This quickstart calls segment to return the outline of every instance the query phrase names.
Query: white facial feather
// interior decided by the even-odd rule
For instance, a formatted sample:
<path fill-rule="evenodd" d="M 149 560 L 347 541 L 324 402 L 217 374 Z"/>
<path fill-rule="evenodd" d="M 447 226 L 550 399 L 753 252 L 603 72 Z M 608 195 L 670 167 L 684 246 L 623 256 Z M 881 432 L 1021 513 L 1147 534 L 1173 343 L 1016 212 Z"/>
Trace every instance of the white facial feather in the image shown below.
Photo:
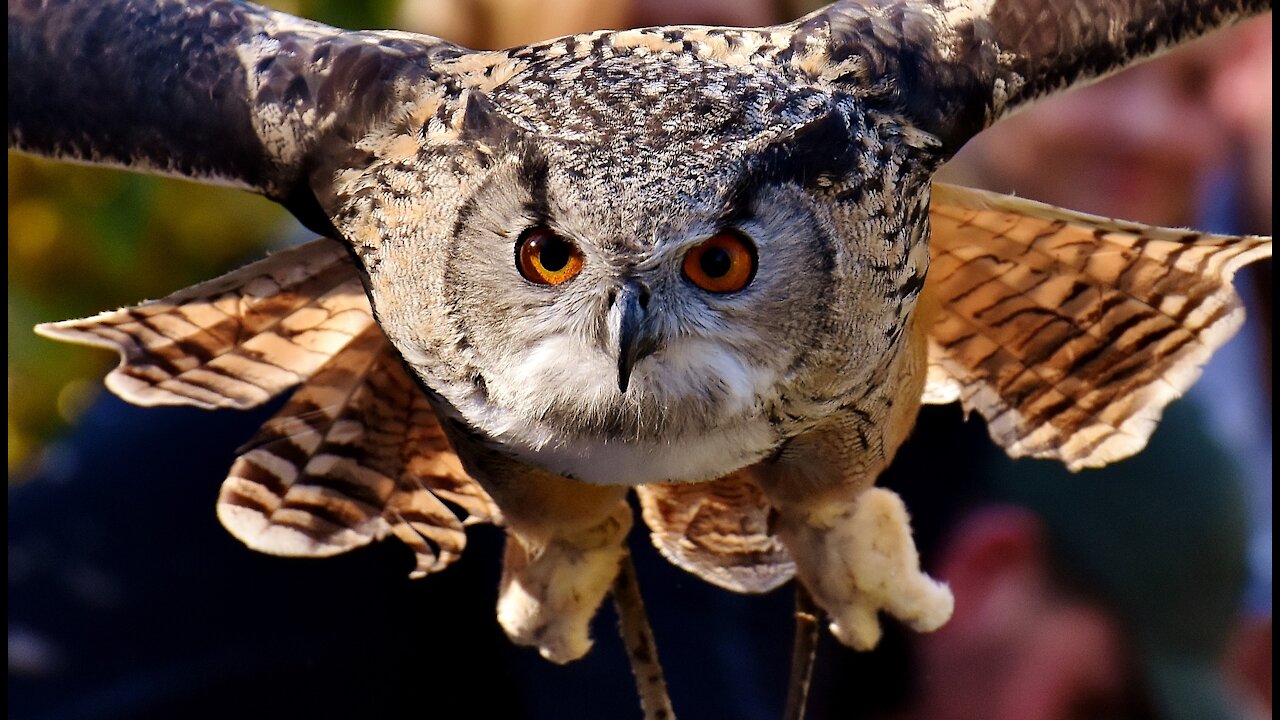
<path fill-rule="evenodd" d="M 764 414 L 777 381 L 777 370 L 751 361 L 712 338 L 677 338 L 657 353 L 637 363 L 627 393 L 619 392 L 616 359 L 597 344 L 563 333 L 542 339 L 486 374 L 487 397 L 460 385 L 445 395 L 467 421 L 526 460 L 590 482 L 608 484 L 672 480 L 701 480 L 717 476 L 727 464 L 738 466 L 759 458 L 777 442 Z M 637 420 L 623 432 L 610 436 L 575 432 L 575 428 L 610 428 L 627 419 Z"/>

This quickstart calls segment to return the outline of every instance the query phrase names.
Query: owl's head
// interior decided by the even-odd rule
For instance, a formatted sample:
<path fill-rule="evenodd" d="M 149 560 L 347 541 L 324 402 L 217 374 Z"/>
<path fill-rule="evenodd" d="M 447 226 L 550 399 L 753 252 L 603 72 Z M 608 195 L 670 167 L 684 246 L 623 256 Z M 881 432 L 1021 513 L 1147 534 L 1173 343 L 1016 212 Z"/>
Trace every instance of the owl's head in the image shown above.
<path fill-rule="evenodd" d="M 923 254 L 910 252 L 927 219 L 928 138 L 858 99 L 749 63 L 672 63 L 651 53 L 619 52 L 587 62 L 533 64 L 497 88 L 466 93 L 455 108 L 442 107 L 424 124 L 406 124 L 367 145 L 375 158 L 353 181 L 344 233 L 362 249 L 370 293 L 383 328 L 419 377 L 470 430 L 547 469 L 594 482 L 702 480 L 757 460 L 832 410 L 887 363 L 924 274 Z"/>

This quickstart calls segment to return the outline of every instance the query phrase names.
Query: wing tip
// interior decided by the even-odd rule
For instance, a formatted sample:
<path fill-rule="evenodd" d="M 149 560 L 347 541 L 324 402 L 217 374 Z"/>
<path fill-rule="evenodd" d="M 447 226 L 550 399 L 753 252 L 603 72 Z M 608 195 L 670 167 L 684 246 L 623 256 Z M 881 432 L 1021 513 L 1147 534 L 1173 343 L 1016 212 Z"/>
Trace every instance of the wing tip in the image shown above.
<path fill-rule="evenodd" d="M 105 386 L 114 394 L 131 404 L 144 407 L 189 406 L 205 410 L 228 409 L 249 409 L 262 403 L 248 404 L 224 397 L 212 402 L 163 388 L 134 374 L 136 359 L 130 357 L 129 349 L 119 341 L 88 331 L 85 326 L 96 323 L 120 311 L 109 311 L 88 318 L 42 323 L 35 325 L 33 329 L 37 335 L 56 341 L 115 351 L 119 358 L 118 364 L 104 379 Z"/>
<path fill-rule="evenodd" d="M 250 549 L 266 554 L 283 557 L 332 557 L 369 542 L 370 536 L 346 527 L 334 537 L 343 541 L 323 542 L 297 529 L 275 523 L 258 509 L 220 499 L 217 504 L 216 510 L 219 521 L 230 534 Z"/>
<path fill-rule="evenodd" d="M 91 333 L 84 329 L 85 325 L 95 323 L 120 311 L 108 311 L 87 318 L 39 323 L 33 327 L 33 331 L 39 336 L 56 341 L 79 345 L 96 347 L 120 351 L 118 343 L 98 335 Z"/>

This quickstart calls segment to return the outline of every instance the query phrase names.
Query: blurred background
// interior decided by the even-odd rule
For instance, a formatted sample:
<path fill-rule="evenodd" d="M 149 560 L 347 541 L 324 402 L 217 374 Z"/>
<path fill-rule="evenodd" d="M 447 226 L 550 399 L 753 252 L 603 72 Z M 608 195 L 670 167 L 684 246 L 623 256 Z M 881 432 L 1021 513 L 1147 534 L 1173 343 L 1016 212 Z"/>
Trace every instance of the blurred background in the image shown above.
<path fill-rule="evenodd" d="M 814 701 L 815 717 L 1081 717 L 1175 717 L 1169 706 L 1234 708 L 1221 717 L 1271 717 L 1271 264 L 1254 265 L 1237 281 L 1251 313 L 1245 331 L 1224 350 L 1154 442 L 1167 461 L 1125 465 L 1098 479 L 1058 477 L 1042 464 L 1011 463 L 992 457 L 982 429 L 950 409 L 928 409 L 912 446 L 928 449 L 886 478 L 913 510 L 926 564 L 957 590 L 957 620 L 932 643 L 893 633 L 871 661 L 825 644 Z M 51 540 L 72 486 L 88 514 L 121 503 L 119 493 L 148 491 L 164 472 L 209 475 L 190 511 L 204 513 L 216 533 L 212 500 L 233 448 L 261 421 L 117 408 L 100 383 L 116 357 L 103 351 L 54 343 L 33 334 L 35 323 L 83 316 L 167 294 L 308 237 L 287 212 L 246 192 L 51 162 L 11 153 L 8 158 L 9 308 L 8 406 L 10 502 L 10 601 L 25 609 L 10 615 L 9 669 L 29 692 L 14 717 L 162 717 L 146 703 L 80 704 L 71 716 L 52 699 L 73 687 L 128 698 L 110 668 L 129 636 L 105 639 L 82 627 L 76 638 L 50 636 L 41 608 L 79 615 L 84 607 L 52 600 L 69 592 L 91 595 L 96 613 L 120 612 L 111 572 L 144 576 L 155 569 L 80 568 L 67 579 L 39 579 L 39 558 L 57 564 L 68 556 L 48 548 L 109 542 L 113 532 Z M 1041 104 L 973 140 L 940 178 L 1112 217 L 1231 233 L 1271 234 L 1272 178 L 1271 20 L 1269 16 L 1088 88 Z M 797 17 L 820 4 L 795 0 L 567 0 L 435 0 L 428 2 L 300 0 L 267 5 L 346 28 L 407 28 L 478 48 L 500 48 L 587 29 L 676 23 L 763 25 Z M 681 657 L 680 641 L 663 642 L 664 609 L 654 609 L 660 646 L 690 673 L 730 663 L 704 690 L 746 698 L 720 708 L 732 717 L 776 717 L 784 682 L 789 594 L 753 607 L 713 590 L 694 603 L 721 619 L 699 626 L 722 651 Z M 87 437 L 150 418 L 219 439 L 222 456 L 172 448 L 152 474 L 131 472 L 127 452 L 116 467 L 85 466 Z M 405 581 L 337 561 L 328 566 L 261 559 L 256 578 L 269 585 L 282 571 L 316 575 L 269 587 L 284 596 L 355 575 L 395 596 Z M 528 688 L 531 675 L 562 691 L 625 669 L 620 662 L 579 676 L 542 668 L 504 648 L 503 677 Z M 841 699 L 847 677 L 884 675 L 880 701 Z M 1148 541 L 1137 565 L 1094 563 L 1088 558 L 1111 557 L 1145 527 Z M 1171 652 L 1166 625 L 1204 624 L 1207 637 Z M 1033 699 L 1006 696 L 982 681 L 1012 675 L 1021 666 L 1039 678 L 1010 681 Z M 159 539 L 184 532 L 169 526 L 142 533 L 127 550 L 142 555 Z M 687 581 L 659 562 L 640 568 L 682 593 Z M 759 622 L 761 608 L 775 614 L 753 643 L 739 643 L 742 623 Z M 101 664 L 62 680 L 75 653 L 102 654 Z M 138 484 L 86 493 L 82 484 L 126 475 Z M 931 465 L 920 456 L 953 458 L 967 454 L 977 459 L 957 480 L 955 460 Z M 1061 677 L 1045 667 L 1091 667 L 1106 677 Z M 113 444 L 133 441 L 139 458 L 160 436 L 137 432 Z M 465 611 L 492 626 L 492 603 L 488 597 Z M 494 577 L 479 569 L 455 582 L 491 588 Z M 167 485 L 156 502 L 188 503 L 180 486 Z M 160 592 L 206 589 L 186 575 Z M 1203 690 L 1206 657 L 1223 673 Z M 1178 606 L 1168 617 L 1150 618 L 1150 605 Z M 499 536 L 480 533 L 476 551 L 498 544 Z M 1163 493 L 1172 505 L 1142 502 L 1147 493 Z M 326 661 L 318 648 L 305 661 L 312 670 Z M 1052 714 L 1055 698 L 1073 707 L 1072 714 Z M 935 491 L 938 472 L 949 472 L 947 492 Z M 529 703 L 551 718 L 564 707 Z M 883 669 L 909 666 L 910 682 Z M 712 701 L 682 701 L 712 713 Z M 240 556 L 230 539 L 221 559 Z M 488 648 L 503 646 L 486 625 Z M 125 687 L 155 685 L 136 676 Z M 209 467 L 183 469 L 199 456 Z M 1190 700 L 1169 687 L 1192 687 Z M 1182 525 L 1163 527 L 1153 514 Z"/>

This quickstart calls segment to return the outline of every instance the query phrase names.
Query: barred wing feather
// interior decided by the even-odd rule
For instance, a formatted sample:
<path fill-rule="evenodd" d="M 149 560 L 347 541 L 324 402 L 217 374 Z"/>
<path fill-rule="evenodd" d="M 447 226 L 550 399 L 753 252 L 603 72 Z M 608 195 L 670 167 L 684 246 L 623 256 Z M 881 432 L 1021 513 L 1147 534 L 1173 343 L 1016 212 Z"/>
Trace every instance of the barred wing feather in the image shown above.
<path fill-rule="evenodd" d="M 1013 457 L 1057 458 L 1073 470 L 1102 466 L 1143 449 L 1164 407 L 1190 387 L 1213 352 L 1232 336 L 1243 322 L 1243 309 L 1231 281 L 1239 267 L 1271 255 L 1271 238 L 1219 236 L 1108 220 L 1026 200 L 935 183 L 931 211 L 931 259 L 924 304 L 936 316 L 929 332 L 929 368 L 924 403 L 959 402 L 986 418 L 992 438 Z"/>
<path fill-rule="evenodd" d="M 644 518 L 651 531 L 651 539 L 660 552 L 675 565 L 714 585 L 739 593 L 765 593 L 794 577 L 795 566 L 785 548 L 769 528 L 770 504 L 760 489 L 745 473 L 739 472 L 716 480 L 700 483 L 655 483 L 636 487 Z"/>
<path fill-rule="evenodd" d="M 440 570 L 458 558 L 465 546 L 464 524 L 499 521 L 498 513 L 484 491 L 466 475 L 448 444 L 423 393 L 411 381 L 379 328 L 372 325 L 298 390 L 282 410 L 243 449 L 221 490 L 217 513 L 226 528 L 249 547 L 267 553 L 291 556 L 330 556 L 394 534 L 418 556 L 412 578 Z"/>
<path fill-rule="evenodd" d="M 138 405 L 189 405 L 202 408 L 252 409 L 308 378 L 373 322 L 369 304 L 346 251 L 336 241 L 321 239 L 277 253 L 238 270 L 156 300 L 83 319 L 37 325 L 37 333 L 58 340 L 115 349 L 121 354 L 121 364 L 106 377 L 106 385 L 121 398 Z"/>
<path fill-rule="evenodd" d="M 281 411 L 266 423 L 242 451 L 223 486 L 218 505 L 219 517 L 230 532 L 252 549 L 279 555 L 331 556 L 393 534 L 417 554 L 414 578 L 439 570 L 458 558 L 465 544 L 464 525 L 502 520 L 487 494 L 465 472 L 445 438 L 427 398 L 411 380 L 375 320 L 352 261 L 342 245 L 323 238 L 273 255 L 249 266 L 158 300 L 88 318 L 38 326 L 37 331 L 48 337 L 119 350 L 122 362 L 107 378 L 107 386 L 127 401 L 142 405 L 190 405 L 206 409 L 254 407 L 301 384 Z"/>

